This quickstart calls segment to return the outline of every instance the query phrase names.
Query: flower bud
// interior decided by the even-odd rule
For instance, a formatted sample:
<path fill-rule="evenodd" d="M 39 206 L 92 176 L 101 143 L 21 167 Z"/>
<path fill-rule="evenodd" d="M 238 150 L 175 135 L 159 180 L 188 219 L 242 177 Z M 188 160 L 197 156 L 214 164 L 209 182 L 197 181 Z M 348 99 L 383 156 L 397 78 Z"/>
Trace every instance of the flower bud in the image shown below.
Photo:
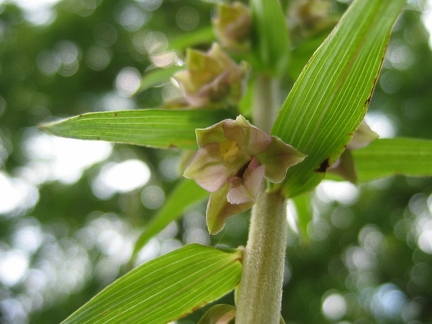
<path fill-rule="evenodd" d="M 379 136 L 376 132 L 372 131 L 365 121 L 363 120 L 358 128 L 354 134 L 350 142 L 348 143 L 347 148 L 352 150 L 354 149 L 358 149 L 364 147 L 368 145 L 374 140 L 378 138 Z"/>
<path fill-rule="evenodd" d="M 327 169 L 331 173 L 336 174 L 340 176 L 344 179 L 353 183 L 357 183 L 357 172 L 355 166 L 355 162 L 351 154 L 351 150 L 359 149 L 364 147 L 370 144 L 371 142 L 380 136 L 369 128 L 365 121 L 362 121 L 360 125 L 354 134 L 351 140 L 348 144 L 346 149 L 335 163 Z"/>
<path fill-rule="evenodd" d="M 305 37 L 310 37 L 329 29 L 337 23 L 338 18 L 330 15 L 331 2 L 327 0 L 295 0 L 290 7 L 289 16 L 290 29 Z"/>
<path fill-rule="evenodd" d="M 216 17 L 213 19 L 214 31 L 222 47 L 237 53 L 243 53 L 249 51 L 250 47 L 251 19 L 251 14 L 248 7 L 239 2 L 235 2 L 232 4 L 218 4 Z"/>
<path fill-rule="evenodd" d="M 227 104 L 232 105 L 236 105 L 242 96 L 243 88 L 243 79 L 246 68 L 244 64 L 238 65 L 215 43 L 207 53 L 205 53 L 190 48 L 187 53 L 187 61 L 186 65 L 187 69 L 176 73 L 174 77 L 179 83 L 185 94 L 185 99 L 192 107 L 201 108 L 207 108 L 220 107 Z"/>

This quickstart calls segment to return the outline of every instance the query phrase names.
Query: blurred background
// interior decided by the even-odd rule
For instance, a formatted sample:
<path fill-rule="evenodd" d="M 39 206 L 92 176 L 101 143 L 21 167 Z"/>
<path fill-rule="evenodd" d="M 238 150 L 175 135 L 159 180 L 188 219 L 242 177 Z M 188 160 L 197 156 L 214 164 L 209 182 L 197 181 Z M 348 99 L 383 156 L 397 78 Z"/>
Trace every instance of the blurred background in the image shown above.
<path fill-rule="evenodd" d="M 0 1 L 0 323 L 59 323 L 103 288 L 129 269 L 127 265 L 136 239 L 178 181 L 179 152 L 105 143 L 57 138 L 40 132 L 36 126 L 41 123 L 86 112 L 157 107 L 182 95 L 174 83 L 166 82 L 145 91 L 139 91 L 141 79 L 146 72 L 156 67 L 170 67 L 183 59 L 182 38 L 195 35 L 207 35 L 215 3 L 193 0 L 9 0 Z M 344 182 L 324 181 L 307 199 L 310 208 L 290 207 L 290 222 L 283 306 L 283 315 L 287 323 L 411 323 L 432 323 L 432 179 L 397 176 L 357 186 Z M 432 139 L 432 1 L 409 0 L 407 8 L 396 24 L 381 76 L 366 119 L 371 127 L 383 137 L 399 136 Z M 181 219 L 171 224 L 145 246 L 138 258 L 140 263 L 191 242 L 236 247 L 247 243 L 248 213 L 230 219 L 224 231 L 211 238 L 205 229 L 205 201 L 185 211 Z M 313 24 L 301 25 L 293 36 L 293 59 L 288 75 L 283 81 L 287 93 L 298 71 L 330 30 Z M 330 12 L 333 17 L 340 16 L 350 1 L 330 1 Z M 204 309 L 177 322 L 184 324 L 196 324 Z M 198 48 L 208 49 L 209 39 L 205 36 Z M 231 294 L 223 298 L 225 303 L 234 303 Z M 296 217 L 303 220 L 300 229 Z M 311 218 L 304 219 L 305 209 Z"/>

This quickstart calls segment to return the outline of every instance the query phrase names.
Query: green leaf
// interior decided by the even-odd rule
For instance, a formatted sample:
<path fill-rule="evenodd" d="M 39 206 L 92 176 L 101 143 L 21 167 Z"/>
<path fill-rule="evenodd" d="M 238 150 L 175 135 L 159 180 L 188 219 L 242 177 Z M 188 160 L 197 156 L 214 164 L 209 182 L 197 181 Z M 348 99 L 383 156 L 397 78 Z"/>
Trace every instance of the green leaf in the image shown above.
<path fill-rule="evenodd" d="M 312 55 L 328 36 L 329 33 L 324 32 L 317 35 L 312 38 L 308 38 L 301 43 L 296 46 L 291 52 L 290 58 L 288 66 L 286 70 L 291 78 L 294 80 L 296 80 L 307 63 Z"/>
<path fill-rule="evenodd" d="M 294 203 L 298 219 L 297 218 L 297 222 L 299 229 L 302 240 L 303 238 L 305 241 L 309 240 L 308 231 L 307 233 L 307 228 L 309 224 L 312 219 L 311 202 L 311 193 L 305 193 L 305 194 L 294 197 L 291 201 Z"/>
<path fill-rule="evenodd" d="M 135 323 L 158 324 L 167 323 L 188 314 L 210 302 L 219 298 L 234 289 L 240 280 L 242 266 L 240 260 L 242 256 L 239 250 L 229 253 L 209 247 L 196 244 L 191 244 L 146 263 L 138 267 L 111 284 L 63 322 L 65 324 L 75 323 L 80 324 Z"/>
<path fill-rule="evenodd" d="M 290 50 L 290 41 L 284 13 L 278 0 L 251 0 L 250 4 L 252 12 L 253 25 L 252 36 L 252 46 L 258 60 L 258 64 L 260 68 L 276 76 L 278 76 L 285 72 L 285 68 L 288 62 L 288 57 Z"/>
<path fill-rule="evenodd" d="M 244 116 L 247 117 L 247 116 L 251 116 L 251 110 L 252 112 L 254 94 L 255 82 L 255 76 L 252 75 L 248 78 L 245 91 L 238 105 L 239 112 Z"/>
<path fill-rule="evenodd" d="M 172 191 L 161 209 L 157 213 L 144 231 L 140 236 L 136 242 L 132 256 L 132 261 L 136 256 L 137 254 L 148 241 L 162 230 L 171 222 L 180 217 L 185 209 L 195 203 L 203 199 L 209 195 L 207 191 L 198 186 L 194 181 L 186 179 L 180 182 Z"/>
<path fill-rule="evenodd" d="M 206 312 L 201 318 L 198 324 L 227 324 L 231 322 L 235 317 L 236 307 L 232 305 L 223 304 L 219 304 L 212 307 L 208 310 Z"/>
<path fill-rule="evenodd" d="M 303 162 L 289 169 L 284 186 L 284 192 L 289 198 L 314 188 L 323 179 L 325 171 L 342 153 L 345 145 L 349 142 L 364 116 L 368 107 L 389 39 L 391 29 L 406 0 L 356 0 L 350 7 L 330 35 L 314 54 L 298 78 L 286 100 L 275 123 L 272 133 L 293 146 L 303 153 L 308 155 Z"/>
<path fill-rule="evenodd" d="M 181 66 L 170 66 L 172 67 L 162 68 L 158 68 L 148 71 L 143 77 L 141 81 L 140 87 L 137 91 L 136 93 L 138 93 L 146 90 L 154 86 L 167 81 L 172 77 L 175 72 L 185 69 L 185 67 Z"/>
<path fill-rule="evenodd" d="M 40 128 L 54 135 L 79 139 L 98 140 L 163 148 L 197 149 L 195 134 L 195 129 L 207 127 L 216 123 L 225 118 L 232 118 L 231 114 L 224 110 L 175 110 L 145 109 L 143 110 L 113 111 L 105 112 L 87 113 L 57 122 L 41 125 Z"/>
<path fill-rule="evenodd" d="M 215 39 L 212 26 L 207 27 L 203 28 L 188 33 L 170 41 L 169 42 L 169 49 L 176 50 L 181 50 L 199 45 L 212 43 Z"/>
<path fill-rule="evenodd" d="M 432 140 L 427 140 L 404 138 L 393 138 L 391 139 L 379 139 L 374 141 L 368 146 L 364 148 L 352 151 L 358 176 L 359 181 L 363 182 L 398 174 L 413 176 L 432 176 Z"/>

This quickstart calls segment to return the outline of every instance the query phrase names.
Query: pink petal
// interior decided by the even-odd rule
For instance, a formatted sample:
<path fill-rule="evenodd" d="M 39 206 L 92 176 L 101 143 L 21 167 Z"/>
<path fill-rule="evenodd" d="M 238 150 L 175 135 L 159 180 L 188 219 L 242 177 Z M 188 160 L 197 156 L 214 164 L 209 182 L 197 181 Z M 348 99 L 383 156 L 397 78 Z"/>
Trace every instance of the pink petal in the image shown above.
<path fill-rule="evenodd" d="M 362 121 L 351 140 L 347 145 L 347 149 L 358 149 L 366 146 L 370 144 L 371 142 L 379 137 L 379 135 L 370 129 L 370 128 L 366 123 L 365 121 Z"/>
<path fill-rule="evenodd" d="M 262 186 L 264 178 L 266 166 L 264 165 L 260 165 L 253 169 L 252 170 L 252 166 L 249 170 L 250 165 L 248 168 L 245 173 L 244 178 L 244 185 L 253 195 L 256 199 L 256 197 Z M 257 160 L 254 156 L 254 160 L 258 161 Z M 253 163 L 251 162 L 250 166 Z"/>
<path fill-rule="evenodd" d="M 265 169 L 265 165 L 259 165 L 258 159 L 253 158 L 248 167 L 244 173 L 242 179 L 238 177 L 232 179 L 231 183 L 231 188 L 227 195 L 227 199 L 229 203 L 234 204 L 239 204 L 251 202 L 255 202 L 257 195 L 261 188 L 264 179 Z"/>
<path fill-rule="evenodd" d="M 305 155 L 301 153 L 291 146 L 285 143 L 280 139 L 278 137 L 272 136 L 272 142 L 266 151 L 262 153 L 257 155 L 260 162 L 266 166 L 266 178 L 273 182 L 278 183 L 284 180 L 287 170 L 291 166 L 300 163 L 305 157 Z"/>
<path fill-rule="evenodd" d="M 195 180 L 197 184 L 206 190 L 212 192 L 219 190 L 227 181 L 228 177 L 232 174 L 232 170 L 225 167 L 219 153 L 219 143 L 210 143 L 199 149 L 195 156 L 192 160 L 191 163 L 184 172 L 184 177 Z"/>

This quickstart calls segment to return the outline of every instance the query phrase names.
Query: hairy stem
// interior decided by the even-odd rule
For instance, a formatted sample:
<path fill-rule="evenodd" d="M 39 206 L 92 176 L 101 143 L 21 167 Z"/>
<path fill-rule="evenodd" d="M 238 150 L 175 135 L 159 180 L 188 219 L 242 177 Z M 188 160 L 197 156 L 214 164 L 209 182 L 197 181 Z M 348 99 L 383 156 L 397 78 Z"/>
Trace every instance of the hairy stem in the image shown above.
<path fill-rule="evenodd" d="M 280 318 L 284 264 L 286 245 L 286 199 L 278 192 L 261 192 L 256 203 L 253 208 L 248 240 L 244 256 L 242 277 L 239 290 L 236 318 L 236 324 L 279 324 Z"/>

